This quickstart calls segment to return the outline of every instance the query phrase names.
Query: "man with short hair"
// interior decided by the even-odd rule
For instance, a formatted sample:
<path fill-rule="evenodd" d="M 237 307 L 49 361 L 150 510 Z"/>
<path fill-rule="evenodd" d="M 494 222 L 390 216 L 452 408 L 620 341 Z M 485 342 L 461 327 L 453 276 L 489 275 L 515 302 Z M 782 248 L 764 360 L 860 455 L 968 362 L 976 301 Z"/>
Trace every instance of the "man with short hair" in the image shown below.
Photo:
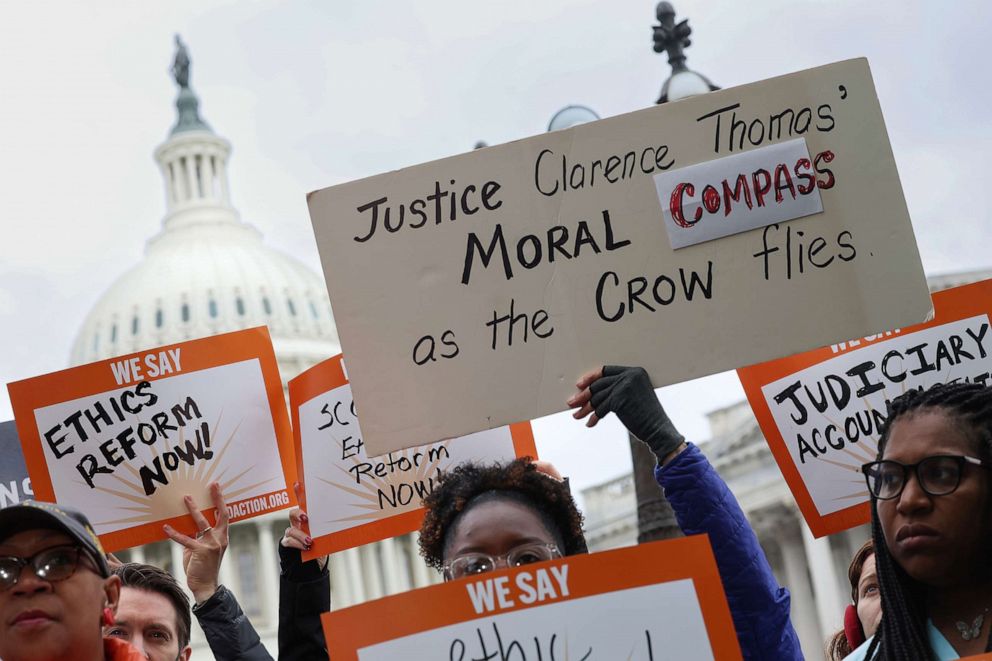
<path fill-rule="evenodd" d="M 190 605 L 186 594 L 171 574 L 154 566 L 136 563 L 125 563 L 114 568 L 113 573 L 121 579 L 121 596 L 114 623 L 104 627 L 104 637 L 124 639 L 137 648 L 151 661 L 188 661 L 191 655 L 190 638 L 191 622 Z"/>
<path fill-rule="evenodd" d="M 219 583 L 220 566 L 229 542 L 229 516 L 219 483 L 209 484 L 210 495 L 215 507 L 215 522 L 212 526 L 187 495 L 183 501 L 198 530 L 195 537 L 183 535 L 168 525 L 164 526 L 166 535 L 184 547 L 183 566 L 187 584 L 195 602 L 191 610 L 189 600 L 174 578 L 162 570 L 148 565 L 129 563 L 114 567 L 114 573 L 121 577 L 123 583 L 117 621 L 105 630 L 105 635 L 115 634 L 143 647 L 151 660 L 188 661 L 191 654 L 189 643 L 192 611 L 204 633 L 216 661 L 273 661 L 271 657 L 231 591 Z"/>

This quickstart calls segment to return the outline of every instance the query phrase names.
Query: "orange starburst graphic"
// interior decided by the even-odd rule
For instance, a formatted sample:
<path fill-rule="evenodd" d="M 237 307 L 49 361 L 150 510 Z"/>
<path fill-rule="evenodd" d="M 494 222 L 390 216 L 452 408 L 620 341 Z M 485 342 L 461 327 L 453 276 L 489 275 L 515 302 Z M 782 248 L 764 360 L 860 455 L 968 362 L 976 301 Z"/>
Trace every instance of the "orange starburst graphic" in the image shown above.
<path fill-rule="evenodd" d="M 441 462 L 450 456 L 448 449 L 449 440 L 433 445 L 428 449 L 412 448 L 389 454 L 393 465 L 407 463 L 410 468 L 392 470 L 382 477 L 371 471 L 358 470 L 367 462 L 356 456 L 350 457 L 350 466 L 334 465 L 343 477 L 342 481 L 318 477 L 321 482 L 354 496 L 358 500 L 350 505 L 359 512 L 353 515 L 327 520 L 323 523 L 360 522 L 372 521 L 382 518 L 387 510 L 389 515 L 398 514 L 420 508 L 423 495 L 429 493 L 437 479 Z M 335 439 L 343 454 L 345 441 Z"/>
<path fill-rule="evenodd" d="M 231 467 L 223 467 L 223 459 L 230 449 L 241 425 L 240 420 L 219 443 L 212 443 L 213 456 L 199 460 L 193 465 L 182 463 L 169 474 L 168 484 L 161 485 L 150 495 L 145 494 L 139 468 L 130 463 L 124 463 L 117 469 L 126 473 L 116 472 L 112 477 L 123 486 L 117 489 L 98 485 L 96 490 L 134 504 L 116 506 L 116 510 L 128 514 L 124 517 L 96 522 L 96 526 L 118 528 L 122 526 L 149 523 L 187 514 L 183 501 L 184 496 L 191 495 L 196 499 L 198 494 L 205 498 L 208 484 L 218 481 L 225 499 L 229 502 L 237 501 L 242 496 L 256 492 L 258 488 L 274 479 L 270 478 L 252 483 L 246 483 L 248 474 L 258 465 L 253 463 L 236 474 L 228 475 Z M 222 411 L 214 424 L 210 426 L 216 437 L 222 429 Z M 178 443 L 181 447 L 186 441 L 186 427 L 180 427 Z M 156 446 L 152 446 L 153 461 L 165 454 Z"/>

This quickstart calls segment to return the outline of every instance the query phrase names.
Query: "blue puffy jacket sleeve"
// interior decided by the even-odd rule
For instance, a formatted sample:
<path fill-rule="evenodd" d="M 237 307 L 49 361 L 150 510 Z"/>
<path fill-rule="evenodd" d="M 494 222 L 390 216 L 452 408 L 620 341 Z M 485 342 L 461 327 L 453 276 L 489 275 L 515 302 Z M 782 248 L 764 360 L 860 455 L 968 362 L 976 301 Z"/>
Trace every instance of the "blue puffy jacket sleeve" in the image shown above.
<path fill-rule="evenodd" d="M 734 496 L 708 460 L 696 446 L 690 445 L 665 466 L 656 466 L 655 475 L 674 511 L 682 531 L 687 535 L 708 533 L 744 658 L 750 661 L 782 661 L 803 658 L 798 639 L 790 620 L 790 597 L 787 589 L 779 586 L 755 535 Z"/>

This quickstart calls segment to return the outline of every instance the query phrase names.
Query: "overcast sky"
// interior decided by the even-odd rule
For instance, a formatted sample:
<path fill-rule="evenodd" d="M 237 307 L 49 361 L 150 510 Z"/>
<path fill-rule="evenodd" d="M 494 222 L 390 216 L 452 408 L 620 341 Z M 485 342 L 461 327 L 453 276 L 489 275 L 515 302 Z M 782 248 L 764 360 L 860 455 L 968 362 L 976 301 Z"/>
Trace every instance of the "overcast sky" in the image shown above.
<path fill-rule="evenodd" d="M 650 47 L 655 3 L 644 0 L 362 1 L 308 2 L 89 2 L 6 2 L 0 12 L 0 323 L 0 384 L 67 367 L 72 342 L 86 313 L 115 278 L 141 258 L 145 241 L 158 230 L 164 210 L 164 188 L 151 154 L 173 124 L 175 87 L 167 72 L 173 58 L 173 32 L 182 33 L 193 59 L 192 80 L 206 122 L 234 144 L 230 172 L 233 201 L 245 220 L 262 230 L 268 243 L 320 270 L 304 197 L 311 190 L 469 150 L 478 139 L 493 144 L 540 133 L 556 110 L 571 103 L 586 104 L 605 117 L 643 108 L 655 100 L 669 67 Z M 930 273 L 989 267 L 992 228 L 984 154 L 991 143 L 988 43 L 992 3 L 982 0 L 942 3 L 848 0 L 677 0 L 676 10 L 694 29 L 688 64 L 725 88 L 848 58 L 869 57 L 926 270 Z M 616 424 L 595 438 L 558 419 L 538 424 L 541 451 L 584 486 L 629 469 L 629 458 Z M 693 440 L 708 436 L 704 413 L 743 397 L 734 373 L 663 389 L 662 398 L 679 427 Z M 12 417 L 5 389 L 0 396 L 0 421 Z"/>

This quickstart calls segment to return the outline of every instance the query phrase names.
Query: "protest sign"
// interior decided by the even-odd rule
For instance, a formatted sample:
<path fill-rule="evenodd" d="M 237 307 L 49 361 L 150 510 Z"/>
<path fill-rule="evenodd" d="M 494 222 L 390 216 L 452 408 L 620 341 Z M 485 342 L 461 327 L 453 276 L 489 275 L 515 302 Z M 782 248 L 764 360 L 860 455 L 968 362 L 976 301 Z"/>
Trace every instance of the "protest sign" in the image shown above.
<path fill-rule="evenodd" d="M 575 555 L 552 561 L 452 581 L 326 613 L 321 616 L 330 657 L 336 661 L 381 661 L 400 658 L 463 661 L 475 659 L 622 659 L 640 661 L 665 658 L 687 661 L 742 658 L 708 537 L 694 536 L 592 554 Z"/>
<path fill-rule="evenodd" d="M 16 504 L 23 500 L 33 498 L 33 492 L 18 437 L 14 421 L 0 422 L 0 508 Z"/>
<path fill-rule="evenodd" d="M 563 410 L 580 374 L 603 364 L 644 365 L 656 387 L 927 319 L 931 308 L 920 259 L 867 61 L 846 61 L 745 86 L 718 91 L 313 192 L 307 199 L 329 290 L 369 450 L 378 455 L 424 439 L 439 440 Z M 666 218 L 681 218 L 686 239 L 673 242 L 666 230 Z"/>
<path fill-rule="evenodd" d="M 188 493 L 200 509 L 213 509 L 207 486 L 214 481 L 220 482 L 232 521 L 291 506 L 293 499 L 285 487 L 295 479 L 291 432 L 276 362 L 267 328 L 261 327 L 152 349 L 7 384 L 36 499 L 69 504 L 85 512 L 108 552 L 166 538 L 161 526 L 167 523 L 186 535 L 197 532 L 182 499 Z"/>
<path fill-rule="evenodd" d="M 341 355 L 318 364 L 290 381 L 289 388 L 298 475 L 304 486 L 304 505 L 308 515 L 307 533 L 314 541 L 310 550 L 302 554 L 305 560 L 417 530 L 423 518 L 422 498 L 432 491 L 441 473 L 466 460 L 483 462 L 508 461 L 518 456 L 538 457 L 530 422 L 517 423 L 447 441 L 418 446 L 371 459 L 367 454 Z"/>
<path fill-rule="evenodd" d="M 889 401 L 910 389 L 961 380 L 992 384 L 992 335 L 989 316 L 992 311 L 992 279 L 933 294 L 935 317 L 931 322 L 882 333 L 738 370 L 747 397 L 768 443 L 813 534 L 819 538 L 869 521 L 868 491 L 860 466 L 875 459 L 880 426 L 885 420 Z"/>

